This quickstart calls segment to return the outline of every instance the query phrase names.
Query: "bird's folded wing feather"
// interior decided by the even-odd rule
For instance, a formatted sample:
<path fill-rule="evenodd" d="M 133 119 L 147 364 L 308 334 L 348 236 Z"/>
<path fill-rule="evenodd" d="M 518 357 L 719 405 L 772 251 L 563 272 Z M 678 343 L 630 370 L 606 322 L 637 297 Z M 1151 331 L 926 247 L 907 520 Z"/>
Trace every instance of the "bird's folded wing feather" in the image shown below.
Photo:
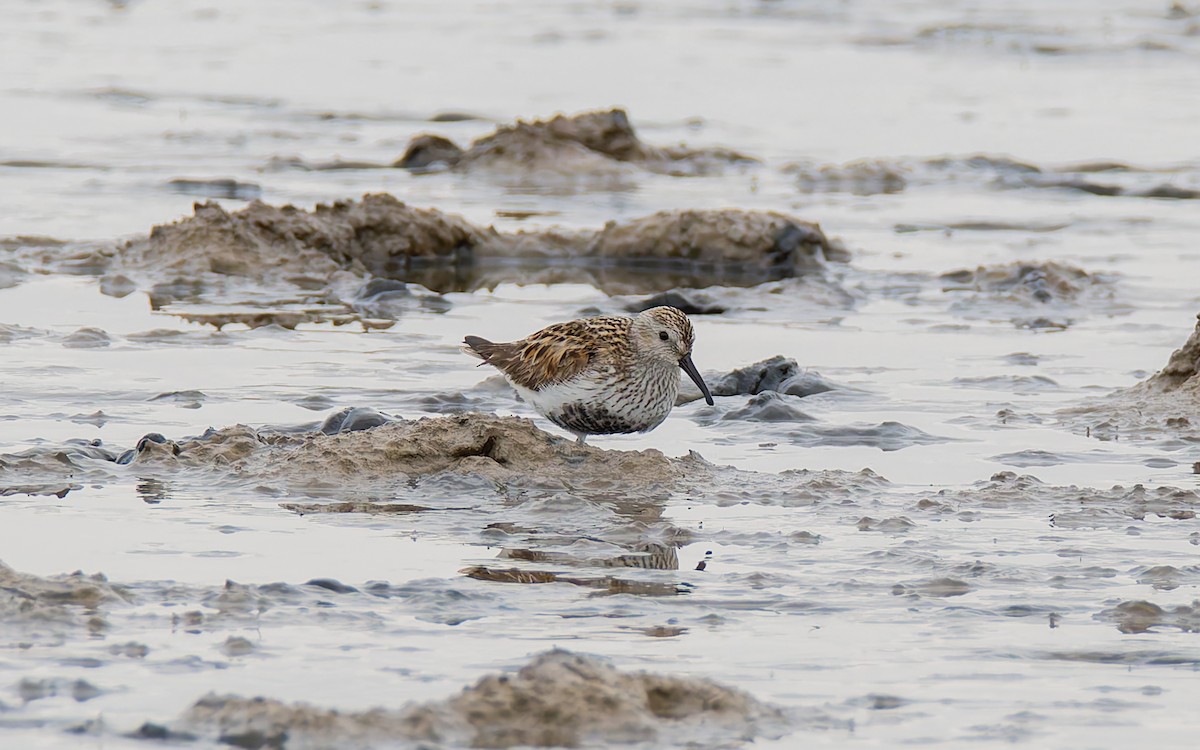
<path fill-rule="evenodd" d="M 502 371 L 514 383 L 535 391 L 551 385 L 572 379 L 585 369 L 596 353 L 596 331 L 584 321 L 570 321 L 549 326 L 522 340 L 505 345 L 490 354 L 488 361 Z"/>

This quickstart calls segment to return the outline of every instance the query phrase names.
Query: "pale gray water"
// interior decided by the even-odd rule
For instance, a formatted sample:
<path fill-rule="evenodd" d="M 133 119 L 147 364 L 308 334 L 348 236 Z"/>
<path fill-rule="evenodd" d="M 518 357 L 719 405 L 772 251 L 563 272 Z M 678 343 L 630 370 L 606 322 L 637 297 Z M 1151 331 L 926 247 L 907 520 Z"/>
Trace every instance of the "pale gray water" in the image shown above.
<path fill-rule="evenodd" d="M 753 483 L 667 497 L 660 522 L 692 532 L 675 570 L 626 570 L 624 578 L 695 586 L 683 596 L 606 595 L 563 583 L 529 586 L 466 579 L 465 565 L 511 566 L 500 546 L 579 552 L 580 538 L 631 523 L 608 499 L 505 499 L 477 489 L 438 500 L 473 510 L 409 516 L 300 516 L 277 507 L 285 495 L 219 476 L 166 479 L 106 463 L 70 494 L 0 497 L 0 561 L 37 576 L 97 570 L 131 590 L 131 603 L 105 609 L 108 628 L 94 635 L 81 624 L 0 622 L 0 745 L 18 747 L 147 746 L 120 736 L 147 721 L 167 724 L 210 689 L 355 710 L 439 697 L 554 645 L 611 657 L 620 667 L 713 677 L 780 706 L 825 714 L 772 746 L 879 746 L 1018 742 L 1034 747 L 1189 747 L 1196 730 L 1197 615 L 1136 633 L 1120 632 L 1111 609 L 1141 599 L 1169 610 L 1200 600 L 1196 517 L 1139 511 L 1129 487 L 1196 489 L 1197 435 L 1186 430 L 1099 441 L 1056 413 L 1152 374 L 1186 338 L 1200 309 L 1197 200 L 1137 197 L 1161 185 L 1200 191 L 1200 7 L 1162 3 L 780 2 L 374 3 L 12 3 L 0 34 L 0 454 L 96 438 L 121 451 L 151 431 L 175 439 L 238 423 L 278 426 L 317 422 L 340 406 L 366 406 L 410 418 L 448 410 L 431 395 L 466 393 L 467 407 L 532 416 L 505 394 L 475 388 L 485 374 L 456 349 L 465 332 L 503 340 L 614 302 L 590 285 L 502 285 L 491 291 L 446 293 L 447 307 L 409 306 L 388 330 L 324 324 L 215 331 L 171 314 L 247 308 L 302 297 L 293 290 L 242 285 L 153 312 L 143 291 L 117 299 L 63 258 L 189 215 L 196 196 L 174 191 L 169 180 L 231 178 L 260 186 L 263 201 L 305 205 L 382 191 L 507 230 L 535 226 L 594 227 L 672 207 L 781 210 L 818 223 L 852 250 L 852 262 L 829 273 L 842 295 L 818 295 L 795 280 L 714 293 L 731 312 L 695 318 L 699 368 L 724 371 L 781 353 L 851 389 L 794 401 L 815 424 L 720 419 L 747 404 L 745 395 L 683 406 L 650 435 L 593 439 L 602 448 L 687 454 L 765 474 Z M 414 175 L 398 169 L 296 170 L 279 160 L 393 162 L 416 132 L 440 132 L 463 144 L 506 121 L 622 105 L 649 144 L 733 147 L 764 163 L 688 179 L 632 172 L 615 184 L 514 185 L 479 175 Z M 1043 303 L 941 273 L 1050 260 L 1088 272 L 1080 292 Z M 794 175 L 861 159 L 877 160 L 905 177 L 900 192 L 880 193 Z M 302 592 L 273 599 L 265 614 L 223 613 L 212 602 L 227 578 L 252 587 L 284 581 Z M 869 469 L 889 481 L 855 476 L 803 496 L 778 472 Z M 104 692 L 80 702 L 68 690 L 26 703 L 21 680 L 86 681 Z M 334 594 L 301 585 L 313 578 L 389 582 L 398 595 Z M 484 528 L 495 521 L 539 530 L 554 538 L 508 539 Z M 1040 178 L 1024 178 L 980 153 L 1038 165 Z M 1050 185 L 1057 179 L 1125 189 L 1118 197 Z M 107 332 L 108 345 L 80 347 L 72 334 L 84 326 Z M 1044 486 L 988 479 L 1004 470 L 1038 477 Z M 356 500 L 367 491 L 349 485 L 311 495 Z M 234 635 L 256 645 L 247 657 L 220 649 Z M 1080 163 L 1119 162 L 1141 170 L 1089 172 Z M 438 112 L 472 112 L 479 121 L 429 122 Z M 104 727 L 83 738 L 63 730 L 99 718 Z M 201 610 L 203 625 L 183 627 L 171 615 Z M 140 659 L 113 648 L 132 641 L 150 648 Z M 658 626 L 687 629 L 674 637 L 646 637 Z"/>

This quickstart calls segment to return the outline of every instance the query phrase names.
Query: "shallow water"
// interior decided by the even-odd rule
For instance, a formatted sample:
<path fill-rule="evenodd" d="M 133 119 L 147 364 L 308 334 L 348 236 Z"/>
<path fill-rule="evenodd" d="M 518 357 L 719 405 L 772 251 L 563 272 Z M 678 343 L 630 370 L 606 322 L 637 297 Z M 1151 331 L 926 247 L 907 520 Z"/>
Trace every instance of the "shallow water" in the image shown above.
<path fill-rule="evenodd" d="M 1099 3 L 672 2 L 471 4 L 469 11 L 435 3 L 23 3 L 8 10 L 0 39 L 0 245 L 0 346 L 0 485 L 68 493 L 0 496 L 0 560 L 26 574 L 103 571 L 127 596 L 100 608 L 103 628 L 78 613 L 0 623 L 0 738 L 16 747 L 77 747 L 79 726 L 96 745 L 145 747 L 122 736 L 145 722 L 170 723 L 209 689 L 352 710 L 442 697 L 553 645 L 612 658 L 620 667 L 710 677 L 799 713 L 793 734 L 760 746 L 1022 743 L 1041 747 L 1187 746 L 1195 732 L 1196 615 L 1170 611 L 1198 600 L 1196 497 L 1158 501 L 1160 487 L 1197 491 L 1197 434 L 1160 425 L 1142 435 L 1087 431 L 1105 418 L 1060 414 L 1139 381 L 1163 365 L 1195 325 L 1198 201 L 1147 196 L 1157 189 L 1200 190 L 1194 132 L 1200 116 L 1200 8 L 1114 1 Z M 666 209 L 733 207 L 791 212 L 843 240 L 853 256 L 820 277 L 709 291 L 728 312 L 694 318 L 699 368 L 720 373 L 782 353 L 841 387 L 783 403 L 813 420 L 754 420 L 754 396 L 683 405 L 652 434 L 591 439 L 600 448 L 688 453 L 747 472 L 629 502 L 588 488 L 565 493 L 335 479 L 323 486 L 205 471 L 168 472 L 80 457 L 65 474 L 54 454 L 80 438 L 121 453 L 152 432 L 176 440 L 239 423 L 276 429 L 314 427 L 338 408 L 360 405 L 408 419 L 475 409 L 537 418 L 457 350 L 463 333 L 505 340 L 591 309 L 616 312 L 626 303 L 584 283 L 522 285 L 520 272 L 489 289 L 403 304 L 393 325 L 207 326 L 187 319 L 239 310 L 307 309 L 317 303 L 297 290 L 243 280 L 153 309 L 145 292 L 106 295 L 85 253 L 190 214 L 195 195 L 170 181 L 228 179 L 258 186 L 263 201 L 307 205 L 382 191 L 502 229 L 593 228 Z M 727 146 L 763 161 L 692 179 L 630 170 L 615 183 L 373 168 L 301 169 L 288 160 L 390 165 L 415 133 L 436 131 L 464 144 L 505 122 L 618 104 L 627 108 L 643 140 L 656 145 Z M 617 594 L 567 582 L 522 585 L 465 576 L 470 565 L 646 584 Z M 436 510 L 401 514 L 295 514 L 280 502 L 428 502 Z M 599 568 L 594 562 L 663 538 L 680 540 L 677 567 Z M 1142 599 L 1166 612 L 1141 624 L 1119 606 Z M 46 680 L 56 694 L 28 701 L 22 680 Z M 312 581 L 331 578 L 358 590 L 337 593 Z M 15 468 L 9 455 L 26 452 L 36 467 Z M 430 122 L 448 111 L 479 119 Z"/>

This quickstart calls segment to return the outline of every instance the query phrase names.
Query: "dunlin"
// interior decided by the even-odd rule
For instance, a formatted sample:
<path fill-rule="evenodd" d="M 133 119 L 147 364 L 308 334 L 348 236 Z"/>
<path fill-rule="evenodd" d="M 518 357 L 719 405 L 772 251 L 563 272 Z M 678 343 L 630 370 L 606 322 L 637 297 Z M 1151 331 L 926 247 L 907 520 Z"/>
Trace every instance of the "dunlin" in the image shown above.
<path fill-rule="evenodd" d="M 633 317 L 607 316 L 580 319 L 551 325 L 519 341 L 498 344 L 476 336 L 465 336 L 465 351 L 496 367 L 525 401 L 554 424 L 576 435 L 581 444 L 588 435 L 645 432 L 662 424 L 675 402 L 680 382 L 679 368 L 688 374 L 700 389 L 709 406 L 715 402 L 691 359 L 694 331 L 686 315 L 674 307 L 653 307 Z"/>

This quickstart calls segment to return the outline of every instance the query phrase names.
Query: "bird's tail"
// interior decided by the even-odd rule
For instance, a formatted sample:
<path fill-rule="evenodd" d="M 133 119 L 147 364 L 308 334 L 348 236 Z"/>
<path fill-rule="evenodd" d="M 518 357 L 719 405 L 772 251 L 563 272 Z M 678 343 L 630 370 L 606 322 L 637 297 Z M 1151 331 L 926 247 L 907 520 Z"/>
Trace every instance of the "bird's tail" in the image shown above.
<path fill-rule="evenodd" d="M 489 363 L 489 357 L 498 345 L 481 337 L 468 335 L 464 339 L 464 345 L 461 350 L 467 354 L 483 360 L 483 364 Z"/>

